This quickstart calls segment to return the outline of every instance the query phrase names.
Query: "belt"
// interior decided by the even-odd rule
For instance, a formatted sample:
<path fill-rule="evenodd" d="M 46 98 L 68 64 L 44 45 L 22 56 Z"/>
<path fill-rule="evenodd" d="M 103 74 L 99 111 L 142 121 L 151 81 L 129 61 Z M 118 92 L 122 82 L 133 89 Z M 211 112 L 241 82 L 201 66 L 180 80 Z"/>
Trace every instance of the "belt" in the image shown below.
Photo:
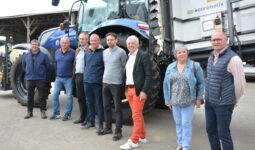
<path fill-rule="evenodd" d="M 83 75 L 83 73 L 77 73 L 74 75 Z"/>
<path fill-rule="evenodd" d="M 126 85 L 127 88 L 135 88 L 135 86 L 133 85 Z"/>

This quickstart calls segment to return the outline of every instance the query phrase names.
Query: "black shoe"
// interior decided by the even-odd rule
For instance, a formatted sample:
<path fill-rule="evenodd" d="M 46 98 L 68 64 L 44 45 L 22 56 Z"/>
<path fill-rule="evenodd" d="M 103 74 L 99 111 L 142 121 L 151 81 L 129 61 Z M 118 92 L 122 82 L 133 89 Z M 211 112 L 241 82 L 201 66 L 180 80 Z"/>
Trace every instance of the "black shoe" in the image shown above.
<path fill-rule="evenodd" d="M 122 137 L 122 136 L 121 132 L 115 132 L 115 133 L 112 139 L 114 140 L 112 141 L 117 141 L 121 139 Z"/>
<path fill-rule="evenodd" d="M 79 119 L 73 122 L 75 124 L 83 123 L 85 121 L 81 119 Z"/>
<path fill-rule="evenodd" d="M 112 129 L 105 129 L 107 128 L 104 129 L 100 132 L 98 132 L 98 135 L 101 135 L 112 134 Z"/>
<path fill-rule="evenodd" d="M 81 126 L 85 126 L 87 123 L 87 121 L 86 121 L 82 123 Z"/>
<path fill-rule="evenodd" d="M 88 129 L 92 127 L 95 127 L 95 125 L 90 123 L 85 124 L 87 125 L 82 126 L 82 129 Z"/>
<path fill-rule="evenodd" d="M 26 117 L 25 115 L 24 119 L 28 119 L 32 117 L 33 115 L 33 113 L 31 112 L 27 112 Z"/>
<path fill-rule="evenodd" d="M 102 135 L 104 128 L 103 130 L 103 125 L 99 125 L 99 126 L 96 132 L 98 135 Z"/>
<path fill-rule="evenodd" d="M 46 119 L 47 118 L 46 113 L 45 111 L 41 111 L 41 117 L 42 119 Z"/>

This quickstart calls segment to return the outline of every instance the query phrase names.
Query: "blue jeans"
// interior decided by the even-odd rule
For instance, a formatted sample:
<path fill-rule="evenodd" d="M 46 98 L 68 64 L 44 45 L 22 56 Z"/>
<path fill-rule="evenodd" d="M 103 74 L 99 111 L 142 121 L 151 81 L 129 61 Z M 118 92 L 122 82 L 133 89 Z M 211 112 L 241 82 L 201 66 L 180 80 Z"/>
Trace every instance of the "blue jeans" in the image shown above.
<path fill-rule="evenodd" d="M 205 105 L 206 123 L 206 130 L 208 135 L 209 143 L 210 141 L 211 150 L 221 150 L 221 143 L 222 145 L 223 150 L 234 150 L 230 130 L 230 124 L 231 122 L 234 105 L 226 105 L 222 106 L 218 105 L 214 105 L 209 102 L 206 101 Z"/>
<path fill-rule="evenodd" d="M 174 106 L 172 108 L 173 112 L 173 116 L 176 124 L 176 133 L 178 138 L 177 142 L 179 146 L 180 146 L 184 149 L 190 150 L 190 143 L 192 136 L 192 124 L 194 108 L 195 104 L 191 104 L 189 105 L 184 107 Z"/>
<path fill-rule="evenodd" d="M 72 112 L 73 102 L 73 97 L 72 93 L 73 85 L 73 81 L 71 77 L 65 78 L 67 77 L 56 77 L 55 84 L 54 82 L 53 98 L 53 102 L 54 108 L 53 115 L 60 115 L 59 106 L 59 95 L 63 87 L 65 88 L 65 90 L 67 97 L 66 110 L 65 117 L 70 117 Z"/>
<path fill-rule="evenodd" d="M 84 88 L 86 95 L 87 104 L 88 114 L 88 122 L 94 125 L 95 123 L 95 103 L 97 104 L 98 112 L 99 125 L 103 125 L 104 116 L 104 112 L 102 96 L 102 84 L 88 83 L 84 83 Z"/>

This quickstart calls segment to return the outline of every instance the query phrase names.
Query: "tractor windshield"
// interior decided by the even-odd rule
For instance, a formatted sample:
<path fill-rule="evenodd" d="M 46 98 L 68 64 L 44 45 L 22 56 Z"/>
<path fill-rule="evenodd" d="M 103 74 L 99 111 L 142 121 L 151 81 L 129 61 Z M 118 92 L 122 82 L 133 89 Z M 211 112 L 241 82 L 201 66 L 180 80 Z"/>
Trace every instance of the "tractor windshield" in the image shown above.
<path fill-rule="evenodd" d="M 79 29 L 80 31 L 89 32 L 93 30 L 93 28 L 102 23 L 108 20 L 114 19 L 118 17 L 119 11 L 119 0 L 88 0 L 86 4 L 84 2 L 83 8 L 82 6 L 79 12 Z"/>
<path fill-rule="evenodd" d="M 126 2 L 126 12 L 129 17 L 136 20 L 142 20 L 140 21 L 148 22 L 148 4 L 147 0 L 128 0 L 124 1 Z"/>

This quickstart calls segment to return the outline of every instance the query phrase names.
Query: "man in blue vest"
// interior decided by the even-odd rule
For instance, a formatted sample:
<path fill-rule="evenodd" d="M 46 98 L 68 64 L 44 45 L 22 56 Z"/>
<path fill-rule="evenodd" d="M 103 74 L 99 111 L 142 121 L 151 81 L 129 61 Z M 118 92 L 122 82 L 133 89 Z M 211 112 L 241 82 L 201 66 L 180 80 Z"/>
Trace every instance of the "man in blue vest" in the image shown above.
<path fill-rule="evenodd" d="M 233 143 L 231 136 L 230 126 L 233 110 L 237 105 L 238 101 L 244 92 L 245 80 L 243 69 L 242 61 L 238 55 L 230 49 L 227 44 L 228 40 L 227 36 L 222 32 L 216 32 L 212 35 L 211 40 L 212 46 L 214 50 L 211 54 L 208 60 L 207 69 L 207 77 L 205 91 L 205 99 L 206 129 L 211 148 L 211 150 L 234 150 Z"/>
<path fill-rule="evenodd" d="M 46 113 L 46 100 L 48 95 L 47 95 L 45 90 L 47 85 L 46 86 L 46 81 L 45 81 L 47 73 L 49 72 L 50 64 L 49 59 L 47 55 L 40 51 L 39 46 L 39 42 L 35 39 L 31 41 L 31 50 L 23 56 L 22 65 L 25 72 L 25 78 L 27 81 L 28 99 L 27 110 L 27 114 L 24 118 L 24 119 L 28 119 L 32 117 L 33 115 L 35 88 L 38 90 L 40 99 L 40 104 L 41 116 L 42 120 L 47 118 Z"/>

